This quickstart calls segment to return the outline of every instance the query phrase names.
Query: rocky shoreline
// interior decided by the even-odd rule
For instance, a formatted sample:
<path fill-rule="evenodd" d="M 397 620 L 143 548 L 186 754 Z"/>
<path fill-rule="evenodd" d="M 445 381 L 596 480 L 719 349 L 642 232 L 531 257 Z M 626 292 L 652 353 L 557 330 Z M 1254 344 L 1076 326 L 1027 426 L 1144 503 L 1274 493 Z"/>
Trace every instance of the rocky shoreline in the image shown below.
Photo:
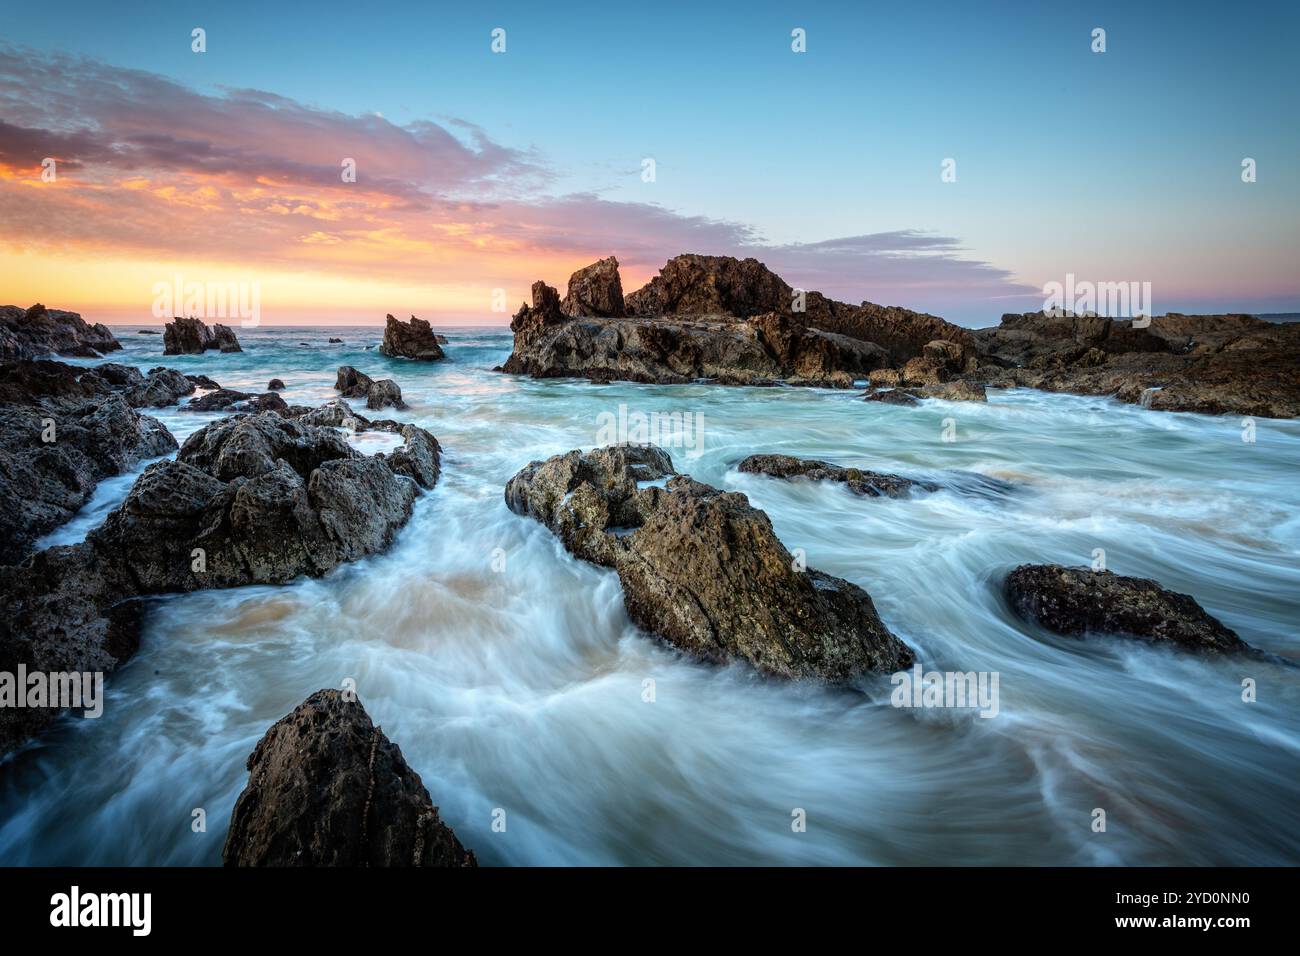
<path fill-rule="evenodd" d="M 15 359 L 0 364 L 0 487 L 14 504 L 0 519 L 0 672 L 109 673 L 134 655 L 151 598 L 203 589 L 285 584 L 387 550 L 442 472 L 442 448 L 431 432 L 407 422 L 366 419 L 343 400 L 364 398 L 368 409 L 406 408 L 398 383 L 339 365 L 334 387 L 342 397 L 315 408 L 287 404 L 275 378 L 262 395 L 222 388 L 206 376 L 108 363 L 86 368 L 35 357 L 59 349 L 109 351 L 108 339 L 71 312 L 0 310 L 0 346 Z M 795 312 L 796 291 L 756 261 L 682 255 L 643 289 L 624 296 L 613 256 L 573 274 L 564 298 L 540 281 L 514 321 L 515 349 L 503 370 L 538 377 L 848 388 L 867 380 L 869 400 L 905 406 L 927 398 L 982 402 L 986 385 L 1107 394 L 1155 408 L 1294 416 L 1296 331 L 1241 317 L 1160 316 L 1146 329 L 1095 317 L 1007 316 L 998 328 L 971 333 L 931 316 L 872 305 L 847 306 L 808 292 Z M 552 456 L 523 466 L 503 488 L 509 511 L 546 527 L 572 556 L 615 572 L 629 620 L 691 660 L 745 668 L 766 679 L 858 687 L 917 664 L 917 652 L 890 630 L 863 587 L 813 568 L 776 536 L 771 519 L 742 493 L 723 490 L 678 473 L 667 451 L 650 445 L 618 445 Z M 353 695 L 322 689 L 270 728 L 248 759 L 249 780 L 235 806 L 222 860 L 230 866 L 476 866 L 476 858 L 443 822 L 420 778 Z M 1251 653 L 1253 649 L 1191 598 L 1149 580 L 1056 565 L 1021 565 L 999 582 L 1008 609 L 1028 627 L 1080 638 L 1117 637 L 1203 654 Z M 940 489 L 940 483 L 779 454 L 748 454 L 735 467 L 742 474 L 837 485 L 862 498 L 899 498 Z M 41 537 L 73 517 L 103 480 L 152 459 L 124 499 L 82 542 L 31 552 Z M 389 318 L 381 353 L 431 361 L 446 357 L 428 323 Z M 0 758 L 46 729 L 60 710 L 0 708 Z M 200 390 L 184 409 L 228 412 L 178 444 L 162 423 L 140 409 L 174 407 Z M 236 351 L 223 334 L 178 318 L 166 335 L 181 352 Z M 401 445 L 370 456 L 356 450 L 341 431 L 392 433 Z"/>

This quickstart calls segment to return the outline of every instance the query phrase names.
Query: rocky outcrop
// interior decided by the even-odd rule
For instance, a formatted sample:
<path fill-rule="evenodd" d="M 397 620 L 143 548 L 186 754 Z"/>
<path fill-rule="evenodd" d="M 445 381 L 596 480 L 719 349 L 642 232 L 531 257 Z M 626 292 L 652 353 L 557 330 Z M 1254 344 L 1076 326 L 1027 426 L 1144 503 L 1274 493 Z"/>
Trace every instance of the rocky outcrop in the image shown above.
<path fill-rule="evenodd" d="M 374 724 L 359 701 L 336 690 L 320 690 L 271 727 L 248 758 L 249 782 L 236 802 L 222 856 L 226 866 L 476 867 L 475 855 L 463 847 L 452 830 L 442 822 L 419 775 L 406 762 L 399 748 Z"/>
<path fill-rule="evenodd" d="M 146 595 L 258 584 L 280 584 L 303 575 L 317 577 L 342 564 L 386 549 L 408 518 L 417 495 L 437 481 L 439 450 L 435 437 L 415 426 L 390 423 L 404 438 L 403 446 L 386 455 L 366 456 L 354 448 L 337 428 L 271 413 L 231 417 L 208 425 L 188 438 L 175 458 L 148 466 L 124 500 L 82 544 L 46 549 L 17 566 L 0 569 L 0 646 L 12 662 L 63 663 L 63 670 L 109 670 L 134 648 L 123 602 Z M 30 709 L 0 729 L 0 753 L 54 717 L 52 709 Z"/>
<path fill-rule="evenodd" d="M 576 451 L 527 466 L 508 482 L 505 499 L 512 510 L 542 522 L 556 534 L 570 553 L 618 572 L 629 616 L 641 627 L 687 653 L 712 661 L 744 660 L 768 676 L 834 682 L 849 681 L 869 671 L 891 671 L 911 665 L 912 652 L 882 624 L 866 591 L 847 581 L 802 566 L 773 533 L 770 520 L 742 494 L 724 492 L 674 473 L 669 455 L 654 446 L 616 446 L 583 453 Z"/>
<path fill-rule="evenodd" d="M 278 378 L 272 378 L 267 385 L 268 391 L 279 391 L 284 390 L 285 386 L 284 382 Z"/>
<path fill-rule="evenodd" d="M 569 280 L 567 294 L 560 309 L 567 315 L 621 318 L 626 314 L 623 294 L 617 259 L 611 256 L 574 272 Z"/>
<path fill-rule="evenodd" d="M 1300 325 L 1273 324 L 1248 316 L 1155 316 L 1148 329 L 1133 329 L 1130 322 L 1092 317 L 1052 316 L 1035 313 L 1022 316 L 1004 316 L 1002 326 L 977 332 L 980 342 L 980 366 L 969 379 L 1002 387 L 1028 387 L 1051 391 L 1113 396 L 1117 400 L 1159 410 L 1285 418 L 1300 417 Z"/>
<path fill-rule="evenodd" d="M 29 360 L 56 355 L 94 358 L 122 347 L 108 328 L 103 324 L 87 325 L 78 313 L 49 309 L 38 303 L 26 309 L 12 305 L 0 307 L 0 361 L 9 362 Z"/>
<path fill-rule="evenodd" d="M 395 381 L 388 379 L 376 381 L 351 366 L 340 366 L 337 371 L 335 387 L 344 397 L 365 399 L 368 408 L 375 410 L 391 407 L 401 410 L 408 408 L 403 400 L 400 388 Z"/>
<path fill-rule="evenodd" d="M 936 490 L 936 485 L 916 481 L 899 476 L 855 468 L 848 468 L 813 459 L 802 459 L 786 455 L 752 455 L 739 462 L 738 469 L 742 473 L 760 474 L 779 479 L 791 479 L 800 478 L 812 481 L 824 481 L 843 484 L 855 494 L 872 497 L 906 497 L 915 490 Z"/>
<path fill-rule="evenodd" d="M 39 538 L 69 520 L 88 501 L 100 480 L 128 471 L 143 460 L 173 452 L 178 444 L 161 422 L 134 409 L 156 395 L 150 388 L 163 389 L 169 377 L 151 373 L 149 386 L 137 369 L 108 365 L 86 370 L 50 360 L 0 364 L 0 494 L 6 503 L 0 510 L 0 563 L 10 564 L 22 559 Z"/>
<path fill-rule="evenodd" d="M 514 349 L 502 371 L 539 377 L 583 377 L 596 381 L 624 380 L 672 384 L 704 379 L 724 384 L 754 385 L 785 384 L 849 387 L 875 369 L 909 360 L 934 339 L 950 338 L 966 362 L 975 350 L 969 332 L 930 316 L 889 309 L 890 323 L 851 322 L 855 313 L 881 309 L 868 303 L 855 307 L 832 301 L 816 292 L 800 293 L 756 260 L 686 254 L 673 259 L 644 288 L 626 297 L 622 311 L 615 306 L 614 288 L 621 290 L 613 256 L 573 274 L 565 300 L 543 282 L 534 283 L 532 300 L 513 317 Z M 868 328 L 878 329 L 880 341 L 859 333 Z"/>
<path fill-rule="evenodd" d="M 200 319 L 176 317 L 164 326 L 164 355 L 187 354 L 200 354 L 212 348 L 224 353 L 233 353 L 243 351 L 234 333 L 229 327 L 219 323 L 214 324 L 211 329 Z"/>
<path fill-rule="evenodd" d="M 231 389 L 217 388 L 193 399 L 180 407 L 179 411 L 192 412 L 214 412 L 219 411 L 245 413 L 272 412 L 279 414 L 287 414 L 290 407 L 277 393 L 269 392 L 260 394 L 243 392 Z"/>
<path fill-rule="evenodd" d="M 428 322 L 412 316 L 408 322 L 399 321 L 390 313 L 386 318 L 386 326 L 379 352 L 387 357 L 401 357 L 429 361 L 445 359 L 445 354 L 439 344 L 436 336 Z"/>
<path fill-rule="evenodd" d="M 1249 650 L 1249 645 L 1200 606 L 1191 596 L 1166 590 L 1153 580 L 1120 576 L 1110 572 L 1051 565 L 1022 565 L 1013 570 L 1004 581 L 1004 594 L 1012 609 L 1020 616 L 1053 631 L 1071 636 L 1106 635 L 1128 636 L 1154 643 L 1207 652 L 1232 652 Z"/>

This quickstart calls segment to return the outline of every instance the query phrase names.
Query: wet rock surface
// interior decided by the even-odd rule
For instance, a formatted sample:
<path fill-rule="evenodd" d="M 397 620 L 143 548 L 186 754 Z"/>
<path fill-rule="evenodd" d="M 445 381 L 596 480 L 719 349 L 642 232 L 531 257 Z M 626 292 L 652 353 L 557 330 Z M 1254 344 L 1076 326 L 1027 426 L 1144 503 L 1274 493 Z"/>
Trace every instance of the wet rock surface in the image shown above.
<path fill-rule="evenodd" d="M 402 357 L 427 361 L 441 360 L 446 357 L 429 322 L 413 316 L 406 322 L 402 322 L 389 313 L 386 317 L 386 324 L 383 339 L 379 349 L 380 354 L 390 357 Z"/>
<path fill-rule="evenodd" d="M 867 593 L 852 583 L 802 566 L 773 533 L 770 520 L 742 494 L 723 492 L 674 473 L 669 455 L 653 446 L 612 446 L 584 454 L 577 451 L 530 464 L 507 483 L 506 500 L 511 510 L 543 522 L 574 555 L 617 570 L 622 585 L 625 605 L 633 622 L 677 648 L 709 661 L 744 660 L 766 675 L 840 683 L 872 671 L 890 671 L 911 665 L 912 651 L 883 626 Z"/>
<path fill-rule="evenodd" d="M 164 355 L 185 354 L 198 354 L 214 349 L 224 353 L 231 353 L 243 351 L 235 334 L 228 326 L 216 322 L 210 329 L 201 319 L 177 317 L 164 326 Z"/>
<path fill-rule="evenodd" d="M 336 381 L 334 388 L 340 391 L 344 397 L 365 399 L 368 408 L 375 411 L 389 406 L 402 411 L 408 407 L 402 398 L 400 387 L 392 379 L 374 380 L 367 375 L 350 366 L 340 366 L 337 371 Z"/>
<path fill-rule="evenodd" d="M 39 303 L 26 308 L 10 305 L 0 307 L 0 361 L 9 362 L 35 359 L 57 355 L 94 358 L 122 347 L 111 331 L 103 324 L 88 325 L 78 313 L 47 308 Z"/>
<path fill-rule="evenodd" d="M 109 670 L 134 649 L 133 620 L 121 610 L 140 596 L 257 584 L 281 584 L 303 575 L 318 577 L 343 563 L 385 550 L 409 517 L 416 497 L 439 478 L 439 446 L 433 435 L 413 425 L 391 422 L 382 426 L 403 436 L 403 445 L 388 454 L 367 456 L 356 450 L 336 427 L 268 413 L 230 417 L 210 424 L 189 437 L 175 458 L 148 466 L 121 504 L 78 545 L 46 549 L 19 565 L 0 569 L 0 646 L 23 661 L 63 659 L 71 670 Z M 55 711 L 38 708 L 16 732 L 26 735 L 53 719 Z M 21 737 L 0 738 L 0 752 L 11 748 Z M 326 408 L 316 418 L 342 414 Z"/>
<path fill-rule="evenodd" d="M 0 510 L 0 563 L 9 564 L 21 560 L 40 537 L 68 521 L 90 498 L 100 480 L 129 471 L 143 460 L 173 452 L 178 444 L 160 421 L 136 411 L 133 405 L 151 403 L 175 384 L 172 370 L 155 370 L 148 381 L 134 368 L 109 365 L 87 370 L 51 360 L 0 364 L 0 492 L 6 503 Z"/>
<path fill-rule="evenodd" d="M 1207 652 L 1234 652 L 1251 650 L 1245 642 L 1205 610 L 1191 596 L 1166 590 L 1153 580 L 1122 576 L 1109 572 L 1053 565 L 1021 565 L 1008 574 L 1003 587 L 1004 596 L 1017 615 L 1057 633 L 1075 636 L 1103 635 L 1126 636 L 1154 643 Z"/>
<path fill-rule="evenodd" d="M 420 777 L 406 762 L 399 747 L 374 725 L 360 702 L 336 690 L 320 690 L 271 727 L 248 758 L 249 782 L 236 802 L 222 856 L 226 866 L 476 867 L 475 855 L 463 847 L 451 829 L 443 823 Z"/>
<path fill-rule="evenodd" d="M 904 497 L 916 490 L 935 490 L 937 486 L 929 483 L 916 481 L 896 475 L 879 473 L 862 469 L 838 466 L 827 462 L 784 455 L 752 455 L 739 462 L 738 470 L 744 473 L 760 474 L 779 479 L 803 479 L 813 481 L 824 481 L 843 484 L 855 494 L 871 497 Z"/>

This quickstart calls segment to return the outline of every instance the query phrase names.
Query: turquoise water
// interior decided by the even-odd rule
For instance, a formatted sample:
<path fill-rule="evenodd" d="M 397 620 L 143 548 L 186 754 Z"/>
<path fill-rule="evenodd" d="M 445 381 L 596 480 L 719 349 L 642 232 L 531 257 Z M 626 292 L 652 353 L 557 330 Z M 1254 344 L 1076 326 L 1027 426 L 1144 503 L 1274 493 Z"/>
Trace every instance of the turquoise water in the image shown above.
<path fill-rule="evenodd" d="M 447 363 L 419 364 L 378 356 L 379 329 L 237 330 L 246 352 L 162 358 L 161 338 L 119 328 L 127 363 L 206 373 L 227 387 L 259 391 L 279 376 L 291 404 L 327 402 L 338 364 L 397 381 L 412 409 L 394 416 L 428 427 L 445 447 L 443 476 L 389 551 L 315 581 L 164 598 L 153 605 L 139 654 L 109 680 L 104 717 L 68 720 L 0 770 L 0 864 L 216 864 L 249 752 L 268 727 L 315 690 L 354 679 L 364 705 L 420 773 L 445 819 L 484 864 L 1300 864 L 1300 669 L 1254 659 L 1206 659 L 1118 640 L 1057 638 L 1013 619 L 997 594 L 1002 574 L 1022 561 L 1088 564 L 1104 548 L 1107 567 L 1189 593 L 1253 645 L 1290 659 L 1300 658 L 1300 422 L 1256 421 L 1256 442 L 1243 443 L 1241 419 L 1153 412 L 1103 399 L 992 389 L 988 406 L 929 402 L 910 409 L 860 402 L 856 392 L 533 381 L 490 372 L 511 350 L 504 330 L 448 329 Z M 858 693 L 761 681 L 743 667 L 710 667 L 684 659 L 630 625 L 615 574 L 568 557 L 545 529 L 506 510 L 502 487 L 527 461 L 597 444 L 603 413 L 616 415 L 626 409 L 703 415 L 702 451 L 669 448 L 679 471 L 750 496 L 790 548 L 804 548 L 809 565 L 859 583 L 928 669 L 998 672 L 1000 713 L 891 708 L 888 678 L 870 679 Z M 944 490 L 900 500 L 856 498 L 840 487 L 783 483 L 735 471 L 739 459 L 756 452 L 785 452 L 947 482 Z M 76 541 L 127 493 L 131 477 L 104 483 L 84 513 L 46 542 Z M 216 416 L 157 412 L 180 440 Z M 1012 490 L 992 491 L 953 472 L 1001 477 Z M 1257 682 L 1257 702 L 1242 702 L 1242 679 Z M 207 832 L 192 832 L 192 810 L 206 811 Z M 1106 810 L 1106 833 L 1092 832 L 1094 808 Z M 806 811 L 806 832 L 791 829 L 794 810 Z M 505 810 L 506 832 L 492 830 L 495 810 Z"/>

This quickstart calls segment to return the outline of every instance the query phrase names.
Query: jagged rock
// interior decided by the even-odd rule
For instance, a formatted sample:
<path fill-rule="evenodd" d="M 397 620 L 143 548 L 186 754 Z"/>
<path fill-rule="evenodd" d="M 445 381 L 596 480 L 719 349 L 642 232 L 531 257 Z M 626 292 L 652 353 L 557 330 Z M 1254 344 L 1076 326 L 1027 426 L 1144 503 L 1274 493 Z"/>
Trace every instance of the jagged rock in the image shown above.
<path fill-rule="evenodd" d="M 399 410 L 407 409 L 407 405 L 403 400 L 400 388 L 394 380 L 384 379 L 372 383 L 367 393 L 366 400 L 368 409 L 377 410 L 386 407 L 393 407 Z"/>
<path fill-rule="evenodd" d="M 365 374 L 350 366 L 340 366 L 337 371 L 336 381 L 334 388 L 340 391 L 344 397 L 357 398 L 365 398 L 368 408 L 376 410 L 391 406 L 400 410 L 407 408 L 403 400 L 400 388 L 394 380 L 386 379 L 377 382 Z"/>
<path fill-rule="evenodd" d="M 386 316 L 386 325 L 382 343 L 378 349 L 381 354 L 391 357 L 403 357 L 421 360 L 442 360 L 445 356 L 429 323 L 414 316 L 407 322 L 401 322 L 390 314 Z"/>
<path fill-rule="evenodd" d="M 798 458 L 786 455 L 751 455 L 740 462 L 737 469 L 744 473 L 759 474 L 781 479 L 801 478 L 813 481 L 826 481 L 845 484 L 854 494 L 873 497 L 905 497 L 915 490 L 935 490 L 938 486 L 905 478 L 897 475 L 885 474 L 857 468 L 847 468 L 818 460 Z"/>
<path fill-rule="evenodd" d="M 342 344 L 343 340 L 341 338 L 333 337 L 328 337 L 328 344 Z"/>
<path fill-rule="evenodd" d="M 279 391 L 284 389 L 285 385 L 283 381 L 277 378 L 272 378 L 268 384 L 268 391 Z"/>
<path fill-rule="evenodd" d="M 416 496 L 437 481 L 439 449 L 435 437 L 412 425 L 390 424 L 405 438 L 403 446 L 386 455 L 365 456 L 348 443 L 340 431 L 271 413 L 223 418 L 190 435 L 175 458 L 149 465 L 118 508 L 79 545 L 47 549 L 18 566 L 0 569 L 0 645 L 24 660 L 66 660 L 68 670 L 105 670 L 104 661 L 125 659 L 135 644 L 122 603 L 145 595 L 257 584 L 281 584 L 303 575 L 318 577 L 339 565 L 386 549 L 409 517 Z M 56 716 L 54 709 L 36 709 L 11 736 L 0 736 L 0 754 Z"/>
<path fill-rule="evenodd" d="M 1012 609 L 1023 618 L 1059 633 L 1076 636 L 1099 634 L 1128 636 L 1160 644 L 1170 644 L 1193 650 L 1221 652 L 1250 650 L 1236 634 L 1204 610 L 1191 596 L 1169 591 L 1150 579 L 1119 576 L 1111 572 L 1051 565 L 1020 565 L 1006 577 L 1003 591 Z"/>
<path fill-rule="evenodd" d="M 523 306 L 512 322 L 514 349 L 501 371 L 538 377 L 585 377 L 595 381 L 624 380 L 672 384 L 702 379 L 741 385 L 789 384 L 846 387 L 874 370 L 919 355 L 923 346 L 937 339 L 951 339 L 965 353 L 975 351 L 970 333 L 930 316 L 888 309 L 889 322 L 850 321 L 853 315 L 880 308 L 864 303 L 860 308 L 837 303 L 813 291 L 801 297 L 780 278 L 754 259 L 688 255 L 674 257 L 647 286 L 625 298 L 626 319 L 597 313 L 614 312 L 611 295 L 604 296 L 599 307 L 588 307 L 574 290 L 562 304 L 554 290 L 540 281 L 533 286 L 533 304 Z M 606 290 L 618 276 L 612 257 L 574 274 L 578 289 L 590 287 L 590 271 L 602 275 Z M 868 327 L 881 329 L 880 343 L 857 332 Z M 909 316 L 915 318 L 915 327 L 906 329 Z M 582 311 L 582 316 L 566 316 L 566 311 Z"/>
<path fill-rule="evenodd" d="M 611 255 L 573 273 L 569 280 L 567 294 L 560 309 L 567 315 L 621 318 L 625 315 L 625 307 L 617 259 Z"/>
<path fill-rule="evenodd" d="M 211 349 L 216 349 L 224 353 L 232 353 L 242 351 L 234 332 L 228 327 L 219 323 L 214 324 L 211 329 L 200 319 L 178 317 L 164 326 L 164 354 L 200 354 Z"/>
<path fill-rule="evenodd" d="M 924 356 L 919 356 L 908 361 L 900 371 L 900 380 L 903 385 L 916 386 L 937 384 L 947 381 L 949 377 L 949 373 L 946 363 L 941 359 Z"/>
<path fill-rule="evenodd" d="M 1300 325 L 1268 323 L 1248 316 L 1156 316 L 1148 329 L 1131 329 L 1131 323 L 1095 317 L 1058 317 L 1030 314 L 1004 317 L 1002 327 L 979 332 L 981 346 L 980 367 L 967 378 L 989 384 L 1114 397 L 1120 401 L 1160 410 L 1284 418 L 1300 417 Z"/>
<path fill-rule="evenodd" d="M 26 309 L 12 305 L 0 307 L 0 361 L 9 362 L 35 359 L 53 355 L 96 357 L 103 353 L 121 349 L 120 344 L 104 324 L 87 325 L 78 313 L 60 310 L 51 310 L 38 303 Z"/>
<path fill-rule="evenodd" d="M 172 452 L 178 444 L 160 421 L 133 410 L 128 396 L 140 401 L 143 378 L 134 368 L 135 384 L 118 386 L 116 371 L 128 368 L 114 365 L 85 370 L 50 360 L 0 364 L 0 492 L 6 503 L 0 510 L 0 564 L 19 561 L 39 538 L 69 520 L 88 501 L 100 480 L 128 471 L 143 460 Z"/>
<path fill-rule="evenodd" d="M 221 387 L 216 381 L 205 375 L 199 374 L 186 374 L 185 378 L 198 388 L 211 389 L 217 389 Z"/>
<path fill-rule="evenodd" d="M 419 775 L 406 762 L 400 750 L 373 724 L 361 703 L 337 690 L 320 690 L 271 727 L 248 758 L 249 782 L 235 804 L 222 858 L 226 866 L 476 867 L 475 855 L 462 846 L 451 829 L 443 824 Z"/>
<path fill-rule="evenodd" d="M 180 407 L 180 411 L 195 412 L 230 411 L 235 412 L 274 412 L 282 414 L 288 410 L 288 406 L 281 397 L 273 392 L 267 392 L 262 394 L 248 393 L 230 389 L 218 388 L 197 397 Z"/>
<path fill-rule="evenodd" d="M 766 514 L 750 506 L 744 494 L 722 492 L 674 473 L 669 455 L 653 446 L 616 446 L 585 454 L 576 451 L 527 466 L 508 482 L 505 498 L 511 510 L 540 520 L 574 555 L 617 570 L 629 615 L 640 626 L 682 650 L 711 661 L 745 660 L 767 675 L 841 682 L 871 671 L 889 671 L 911 665 L 912 652 L 883 626 L 867 593 L 851 583 L 799 565 L 776 537 Z"/>

